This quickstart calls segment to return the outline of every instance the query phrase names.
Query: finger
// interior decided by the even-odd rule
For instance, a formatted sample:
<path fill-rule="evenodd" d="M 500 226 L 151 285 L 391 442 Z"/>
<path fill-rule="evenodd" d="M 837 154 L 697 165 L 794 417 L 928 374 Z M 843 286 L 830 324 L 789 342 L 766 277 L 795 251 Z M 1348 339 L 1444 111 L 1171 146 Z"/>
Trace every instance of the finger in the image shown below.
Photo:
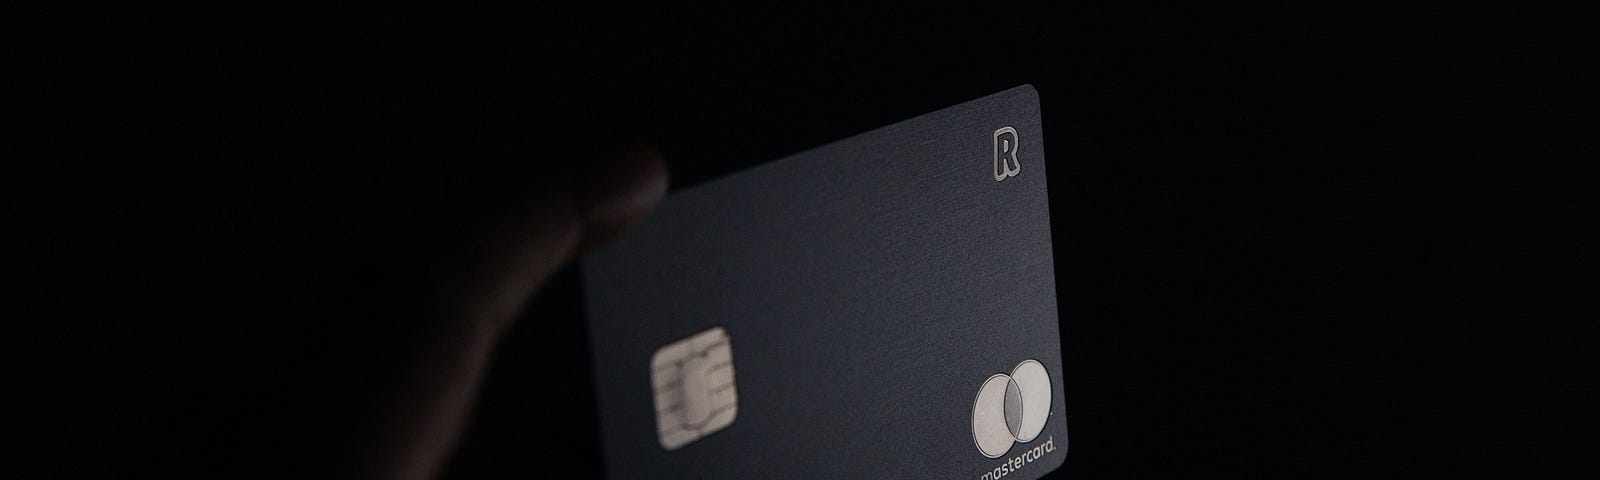
<path fill-rule="evenodd" d="M 579 251 L 587 251 L 607 241 L 643 217 L 656 205 L 665 194 L 668 184 L 668 176 L 665 165 L 658 152 L 653 149 L 618 152 L 609 170 L 590 176 L 584 190 L 580 192 L 578 199 L 584 220 L 584 234 L 579 245 Z"/>

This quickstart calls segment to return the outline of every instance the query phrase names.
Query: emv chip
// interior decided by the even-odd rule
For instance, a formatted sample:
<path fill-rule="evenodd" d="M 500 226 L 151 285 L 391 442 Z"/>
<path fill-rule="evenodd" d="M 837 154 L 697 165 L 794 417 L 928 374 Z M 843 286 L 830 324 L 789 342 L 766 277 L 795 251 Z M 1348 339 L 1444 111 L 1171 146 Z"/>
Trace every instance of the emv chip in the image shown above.
<path fill-rule="evenodd" d="M 716 327 L 662 347 L 656 351 L 651 360 L 652 382 L 659 440 L 664 450 L 673 450 L 726 427 L 734 421 L 737 413 L 735 378 L 729 337 L 722 327 Z"/>

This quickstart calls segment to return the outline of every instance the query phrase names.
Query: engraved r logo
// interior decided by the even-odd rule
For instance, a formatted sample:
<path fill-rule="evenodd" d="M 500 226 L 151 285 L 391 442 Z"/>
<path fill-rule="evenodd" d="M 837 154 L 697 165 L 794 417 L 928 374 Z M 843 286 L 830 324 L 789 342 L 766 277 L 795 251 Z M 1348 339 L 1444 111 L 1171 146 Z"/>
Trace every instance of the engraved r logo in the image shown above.
<path fill-rule="evenodd" d="M 1017 131 L 1012 126 L 1006 126 L 994 131 L 994 176 L 996 181 L 1002 181 L 1008 177 L 1015 177 L 1020 171 L 1020 164 L 1018 160 L 1017 153 L 1020 143 Z"/>

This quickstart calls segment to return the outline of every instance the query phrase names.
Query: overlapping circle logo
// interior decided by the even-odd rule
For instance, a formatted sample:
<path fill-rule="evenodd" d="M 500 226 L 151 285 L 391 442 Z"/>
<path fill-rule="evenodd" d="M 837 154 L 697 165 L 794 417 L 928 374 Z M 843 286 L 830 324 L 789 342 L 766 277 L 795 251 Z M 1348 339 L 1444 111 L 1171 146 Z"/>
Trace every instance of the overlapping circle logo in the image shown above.
<path fill-rule="evenodd" d="M 1015 442 L 1027 443 L 1033 440 L 1040 434 L 1048 418 L 1051 404 L 1051 386 L 1048 374 L 1041 362 L 1030 359 L 1020 363 L 1009 374 L 997 374 L 990 377 L 983 383 L 974 401 L 972 415 L 972 428 L 975 444 L 982 454 L 990 458 L 997 458 L 1004 455 Z"/>

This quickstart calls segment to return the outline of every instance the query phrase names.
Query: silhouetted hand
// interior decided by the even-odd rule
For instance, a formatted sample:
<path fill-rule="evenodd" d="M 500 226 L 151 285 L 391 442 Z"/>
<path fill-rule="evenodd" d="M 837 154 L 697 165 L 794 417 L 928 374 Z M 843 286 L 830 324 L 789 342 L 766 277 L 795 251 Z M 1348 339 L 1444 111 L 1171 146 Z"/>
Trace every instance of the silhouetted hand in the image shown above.
<path fill-rule="evenodd" d="M 435 243 L 439 251 L 422 255 L 430 260 L 422 273 L 411 277 L 393 295 L 415 295 L 399 315 L 404 332 L 390 338 L 398 345 L 350 376 L 376 375 L 361 387 L 347 387 L 360 398 L 349 408 L 359 416 L 348 424 L 352 432 L 335 432 L 350 441 L 348 463 L 333 458 L 346 475 L 364 478 L 419 479 L 436 476 L 461 437 L 496 344 L 521 309 L 551 275 L 577 255 L 613 237 L 650 211 L 665 193 L 668 175 L 662 160 L 654 150 L 632 150 L 593 161 L 550 186 L 505 194 L 494 192 L 484 195 L 498 205 L 481 210 L 458 231 Z"/>

